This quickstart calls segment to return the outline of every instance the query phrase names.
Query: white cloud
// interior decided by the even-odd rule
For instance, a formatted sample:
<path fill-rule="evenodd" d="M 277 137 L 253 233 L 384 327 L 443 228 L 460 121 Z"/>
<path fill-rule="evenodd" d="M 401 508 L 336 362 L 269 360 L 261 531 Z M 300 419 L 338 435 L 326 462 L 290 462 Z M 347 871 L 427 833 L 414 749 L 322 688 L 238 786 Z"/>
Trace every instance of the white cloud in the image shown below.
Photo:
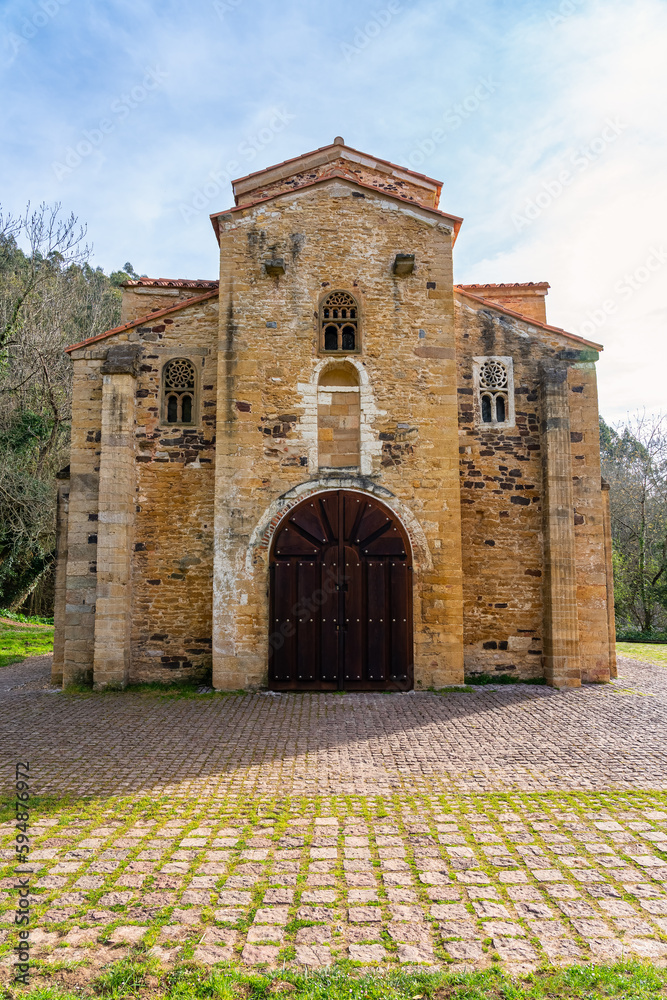
<path fill-rule="evenodd" d="M 217 274 L 217 248 L 207 214 L 231 205 L 231 188 L 224 176 L 197 215 L 185 223 L 182 208 L 234 159 L 238 176 L 323 145 L 340 133 L 352 145 L 400 163 L 439 127 L 445 133 L 417 168 L 444 181 L 442 208 L 466 217 L 454 258 L 458 281 L 550 280 L 549 320 L 576 331 L 610 299 L 619 306 L 589 335 L 606 346 L 599 367 L 602 411 L 612 418 L 643 404 L 658 409 L 663 397 L 661 370 L 665 317 L 663 267 L 630 296 L 614 289 L 641 266 L 654 247 L 663 248 L 666 228 L 664 98 L 667 88 L 667 5 L 661 0 L 483 0 L 399 0 L 399 8 L 348 63 L 342 49 L 388 5 L 384 0 L 342 0 L 334 7 L 297 0 L 240 0 L 221 18 L 206 0 L 187 9 L 175 0 L 103 0 L 87 7 L 68 3 L 11 59 L 7 39 L 40 5 L 8 0 L 0 15 L 5 34 L 0 69 L 8 99 L 1 105 L 3 201 L 17 211 L 28 201 L 58 200 L 88 223 L 98 262 L 108 270 L 130 260 L 139 270 L 158 276 L 212 277 Z M 140 82 L 147 66 L 158 65 L 167 73 L 161 87 L 140 103 L 71 174 L 58 182 L 51 163 L 108 113 L 112 101 Z M 571 169 L 572 179 L 526 227 L 512 220 L 554 185 L 563 169 Z M 494 80 L 490 94 L 455 125 L 443 125 L 447 111 L 471 97 L 481 78 Z M 596 152 L 584 171 L 571 162 L 574 151 L 592 148 L 609 119 L 623 123 L 619 134 Z M 276 106 L 294 117 L 252 156 L 242 146 L 267 127 Z M 549 16 L 560 8 L 574 12 L 553 25 Z"/>
<path fill-rule="evenodd" d="M 599 366 L 601 411 L 613 420 L 640 406 L 658 410 L 664 403 L 664 384 L 660 371 L 665 352 L 667 253 L 667 202 L 664 193 L 666 138 L 655 130 L 664 115 L 664 95 L 667 88 L 667 64 L 663 56 L 667 27 L 667 7 L 658 0 L 638 0 L 634 3 L 596 3 L 585 7 L 552 29 L 543 23 L 518 30 L 512 43 L 523 50 L 539 48 L 547 77 L 558 80 L 560 86 L 532 120 L 516 122 L 515 131 L 519 153 L 517 162 L 508 161 L 501 178 L 500 200 L 481 226 L 487 236 L 506 226 L 507 240 L 497 252 L 473 263 L 468 259 L 462 280 L 493 281 L 550 280 L 552 288 L 548 301 L 549 321 L 605 345 Z M 584 149 L 590 158 L 585 169 L 572 165 L 572 151 Z M 608 121 L 616 122 L 618 134 L 606 143 L 598 141 Z M 524 217 L 528 205 L 536 216 L 530 224 L 517 226 L 511 220 Z M 558 177 L 566 167 L 572 176 L 558 195 Z M 647 259 L 654 270 L 644 270 Z"/>

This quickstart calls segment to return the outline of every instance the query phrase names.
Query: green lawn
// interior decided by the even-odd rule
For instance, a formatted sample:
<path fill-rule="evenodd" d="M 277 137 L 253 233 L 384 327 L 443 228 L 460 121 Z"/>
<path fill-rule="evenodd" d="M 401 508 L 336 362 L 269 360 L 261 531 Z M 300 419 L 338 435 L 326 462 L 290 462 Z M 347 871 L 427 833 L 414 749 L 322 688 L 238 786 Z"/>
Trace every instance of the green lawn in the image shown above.
<path fill-rule="evenodd" d="M 27 657 L 38 655 L 51 652 L 53 648 L 53 627 L 41 625 L 30 626 L 0 622 L 0 667 L 19 662 Z"/>
<path fill-rule="evenodd" d="M 12 624 L 0 620 L 0 667 L 18 662 L 27 657 L 51 652 L 53 647 L 53 626 Z M 667 666 L 667 644 L 617 642 L 617 651 L 619 655 Z"/>
<path fill-rule="evenodd" d="M 616 647 L 618 655 L 632 658 L 665 666 L 667 666 L 667 644 L 626 642 L 617 642 Z"/>
<path fill-rule="evenodd" d="M 560 970 L 550 968 L 516 979 L 494 969 L 473 973 L 396 973 L 385 976 L 339 969 L 305 975 L 289 970 L 261 974 L 230 968 L 207 972 L 200 965 L 157 976 L 150 962 L 136 960 L 117 963 L 88 985 L 73 992 L 55 983 L 59 976 L 56 970 L 50 985 L 0 995 L 43 1000 L 73 1000 L 88 997 L 109 1000 L 149 997 L 153 1000 L 266 1000 L 278 996 L 296 1000 L 557 1000 L 619 998 L 626 1000 L 645 1000 L 667 996 L 667 971 L 649 964 L 633 962 L 614 965 L 589 965 Z"/>

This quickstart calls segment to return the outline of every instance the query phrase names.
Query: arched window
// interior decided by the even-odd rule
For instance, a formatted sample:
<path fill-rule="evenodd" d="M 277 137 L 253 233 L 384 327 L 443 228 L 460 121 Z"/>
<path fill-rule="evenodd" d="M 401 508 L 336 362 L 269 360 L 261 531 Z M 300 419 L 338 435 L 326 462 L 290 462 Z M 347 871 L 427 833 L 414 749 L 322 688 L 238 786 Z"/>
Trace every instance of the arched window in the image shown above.
<path fill-rule="evenodd" d="M 324 353 L 359 353 L 360 347 L 359 312 L 358 305 L 352 294 L 342 291 L 334 291 L 325 297 L 321 304 L 319 320 L 320 330 L 320 351 Z"/>
<path fill-rule="evenodd" d="M 188 360 L 181 357 L 168 361 L 163 370 L 163 421 L 169 424 L 179 424 L 188 425 L 196 422 L 196 373 L 194 365 Z"/>
<path fill-rule="evenodd" d="M 358 471 L 360 464 L 360 391 L 357 370 L 350 364 L 343 361 L 326 367 L 320 376 L 318 386 L 318 462 L 320 469 L 345 469 Z"/>
<path fill-rule="evenodd" d="M 514 425 L 513 370 L 512 359 L 507 357 L 474 357 L 474 373 L 478 402 L 478 417 L 482 425 L 509 427 Z"/>

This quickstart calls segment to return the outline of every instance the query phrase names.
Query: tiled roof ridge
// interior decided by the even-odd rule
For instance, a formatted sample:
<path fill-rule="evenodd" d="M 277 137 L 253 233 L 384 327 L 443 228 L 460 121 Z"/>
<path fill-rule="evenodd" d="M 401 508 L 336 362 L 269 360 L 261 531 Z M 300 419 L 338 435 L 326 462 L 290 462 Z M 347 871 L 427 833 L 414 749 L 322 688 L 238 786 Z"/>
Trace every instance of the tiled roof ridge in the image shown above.
<path fill-rule="evenodd" d="M 550 284 L 546 281 L 530 282 L 515 282 L 493 283 L 462 283 L 457 286 L 466 289 L 477 288 L 494 289 L 533 288 L 551 288 Z"/>
<path fill-rule="evenodd" d="M 188 298 L 163 309 L 157 310 L 124 324 L 106 331 L 65 348 L 65 352 L 69 353 L 74 350 L 102 340 L 115 334 L 127 331 L 188 307 L 218 296 L 218 287 L 204 294 Z"/>
<path fill-rule="evenodd" d="M 599 351 L 604 350 L 603 345 L 598 344 L 571 333 L 563 329 L 532 318 L 485 297 L 470 292 L 467 286 L 454 284 L 454 291 L 464 295 L 505 314 L 534 326 L 566 337 Z"/>
<path fill-rule="evenodd" d="M 246 181 L 252 178 L 256 178 L 313 155 L 336 148 L 349 151 L 356 154 L 376 161 L 435 185 L 441 190 L 443 182 L 431 177 L 372 154 L 367 153 L 345 144 L 334 142 L 287 159 L 258 171 L 252 172 L 241 177 L 235 178 L 231 181 L 232 185 Z"/>
<path fill-rule="evenodd" d="M 199 279 L 190 279 L 152 278 L 142 277 L 138 279 L 131 279 L 123 283 L 123 287 L 131 288 L 142 287 L 165 287 L 188 288 L 217 288 L 219 284 L 219 280 Z"/>

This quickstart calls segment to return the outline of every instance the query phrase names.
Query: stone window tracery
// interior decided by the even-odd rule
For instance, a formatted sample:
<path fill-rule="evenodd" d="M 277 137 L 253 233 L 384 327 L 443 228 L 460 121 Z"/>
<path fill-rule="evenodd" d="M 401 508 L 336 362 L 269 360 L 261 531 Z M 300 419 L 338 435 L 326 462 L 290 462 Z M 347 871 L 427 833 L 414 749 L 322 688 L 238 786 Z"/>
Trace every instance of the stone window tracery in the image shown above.
<path fill-rule="evenodd" d="M 353 296 L 346 292 L 338 290 L 332 292 L 323 299 L 320 308 L 319 322 L 320 332 L 320 351 L 324 353 L 360 353 L 359 307 Z"/>
<path fill-rule="evenodd" d="M 175 358 L 166 363 L 163 370 L 163 422 L 170 424 L 194 424 L 196 420 L 196 371 L 192 362 L 184 358 Z"/>
<path fill-rule="evenodd" d="M 511 357 L 491 356 L 474 358 L 474 374 L 476 394 L 476 406 L 479 424 L 491 427 L 508 427 L 514 425 L 513 366 Z"/>

